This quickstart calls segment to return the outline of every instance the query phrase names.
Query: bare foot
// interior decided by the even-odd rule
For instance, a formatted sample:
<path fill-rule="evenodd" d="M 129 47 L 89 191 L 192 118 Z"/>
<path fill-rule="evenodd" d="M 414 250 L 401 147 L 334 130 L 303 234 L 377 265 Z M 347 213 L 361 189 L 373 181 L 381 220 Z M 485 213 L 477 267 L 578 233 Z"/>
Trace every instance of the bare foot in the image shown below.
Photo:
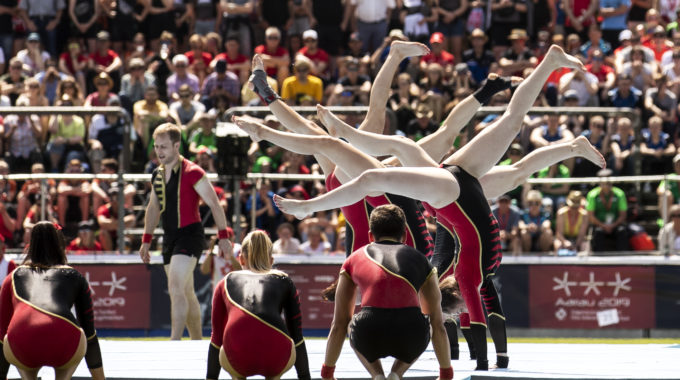
<path fill-rule="evenodd" d="M 246 117 L 238 116 L 232 116 L 232 121 L 240 128 L 250 136 L 253 141 L 258 142 L 263 139 L 259 136 L 260 129 L 260 125 Z"/>
<path fill-rule="evenodd" d="M 416 42 L 398 41 L 394 41 L 391 45 L 389 55 L 396 54 L 401 59 L 408 57 L 416 56 L 420 56 L 428 54 L 430 50 L 427 46 L 421 43 Z"/>
<path fill-rule="evenodd" d="M 277 207 L 285 213 L 295 216 L 298 219 L 303 219 L 312 213 L 305 211 L 303 206 L 302 201 L 292 199 L 284 198 L 278 195 L 274 195 L 273 199 Z"/>
<path fill-rule="evenodd" d="M 589 141 L 585 136 L 578 136 L 573 142 L 578 153 L 581 156 L 587 159 L 593 163 L 601 168 L 606 168 L 606 162 L 604 158 L 601 154 Z"/>
<path fill-rule="evenodd" d="M 341 120 L 329 110 L 321 105 L 317 105 L 317 114 L 319 118 L 324 125 L 327 129 L 330 136 L 337 137 L 343 137 L 344 133 L 343 132 L 345 128 L 353 128 Z"/>
<path fill-rule="evenodd" d="M 581 60 L 564 52 L 562 48 L 557 45 L 552 45 L 546 55 L 546 59 L 548 59 L 558 67 L 565 67 L 585 71 L 585 67 L 581 61 Z"/>

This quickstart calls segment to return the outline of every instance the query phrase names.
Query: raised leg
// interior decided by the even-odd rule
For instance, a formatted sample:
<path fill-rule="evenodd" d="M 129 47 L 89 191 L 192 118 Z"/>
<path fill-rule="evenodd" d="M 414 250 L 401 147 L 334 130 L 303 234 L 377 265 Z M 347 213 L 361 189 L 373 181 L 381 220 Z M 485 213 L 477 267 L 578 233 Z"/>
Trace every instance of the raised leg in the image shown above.
<path fill-rule="evenodd" d="M 357 178 L 319 197 L 306 201 L 287 199 L 275 196 L 274 199 L 280 209 L 301 219 L 316 211 L 334 209 L 355 203 L 365 197 L 388 192 L 428 202 L 432 207 L 441 208 L 455 201 L 460 193 L 460 187 L 450 171 L 434 167 L 399 168 L 394 167 L 381 169 L 370 169 Z"/>
<path fill-rule="evenodd" d="M 522 120 L 534 102 L 552 71 L 561 67 L 568 67 L 579 70 L 585 70 L 580 60 L 565 53 L 560 47 L 553 45 L 542 62 L 535 69 L 530 76 L 519 85 L 504 114 L 490 126 L 486 128 L 470 142 L 445 161 L 446 165 L 458 165 L 475 177 L 479 178 L 488 172 L 502 157 L 510 143 L 520 131 Z"/>
<path fill-rule="evenodd" d="M 379 134 L 382 134 L 384 128 L 385 120 L 386 105 L 388 100 L 392 82 L 395 74 L 402 60 L 408 57 L 424 55 L 428 53 L 429 49 L 423 44 L 415 42 L 408 42 L 396 41 L 391 44 L 388 56 L 385 62 L 379 71 L 371 88 L 368 111 L 364 120 L 359 127 L 360 130 Z"/>
<path fill-rule="evenodd" d="M 489 199 L 493 199 L 515 188 L 525 181 L 532 174 L 544 168 L 569 158 L 577 156 L 582 156 L 600 167 L 604 167 L 606 163 L 605 159 L 586 137 L 580 136 L 569 142 L 542 147 L 533 151 L 513 165 L 499 166 L 495 166 L 486 174 L 479 179 L 485 195 Z"/>

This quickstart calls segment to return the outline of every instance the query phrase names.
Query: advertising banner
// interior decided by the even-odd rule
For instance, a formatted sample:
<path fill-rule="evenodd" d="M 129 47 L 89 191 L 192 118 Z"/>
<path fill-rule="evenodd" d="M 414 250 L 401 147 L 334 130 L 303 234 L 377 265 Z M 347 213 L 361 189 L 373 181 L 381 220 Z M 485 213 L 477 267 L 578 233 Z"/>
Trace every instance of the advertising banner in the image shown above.
<path fill-rule="evenodd" d="M 608 326 L 616 328 L 641 329 L 655 327 L 655 272 L 653 267 L 619 266 L 572 266 L 534 265 L 529 267 L 529 284 L 530 328 L 600 328 Z"/>
<path fill-rule="evenodd" d="M 94 307 L 95 326 L 99 328 L 130 329 L 146 329 L 150 327 L 149 287 L 150 281 L 149 271 L 142 265 L 74 265 L 74 268 L 84 275 L 88 281 L 92 290 L 92 295 Z"/>
<path fill-rule="evenodd" d="M 326 329 L 330 328 L 333 317 L 334 306 L 333 303 L 322 301 L 321 292 L 337 279 L 341 265 L 328 265 L 282 264 L 275 267 L 287 273 L 294 282 L 299 293 L 303 320 L 302 324 L 305 329 Z"/>

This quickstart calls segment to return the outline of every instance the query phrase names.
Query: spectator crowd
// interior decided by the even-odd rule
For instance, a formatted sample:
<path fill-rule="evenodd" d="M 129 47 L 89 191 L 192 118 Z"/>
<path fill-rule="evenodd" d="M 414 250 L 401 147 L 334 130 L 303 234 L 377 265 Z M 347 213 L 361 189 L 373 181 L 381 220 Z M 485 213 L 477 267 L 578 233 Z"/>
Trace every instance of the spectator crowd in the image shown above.
<path fill-rule="evenodd" d="M 505 250 L 513 253 L 542 252 L 565 255 L 581 251 L 648 249 L 653 242 L 640 232 L 648 231 L 629 185 L 613 186 L 606 177 L 642 174 L 672 174 L 657 189 L 658 217 L 667 211 L 673 221 L 680 213 L 670 206 L 680 201 L 677 177 L 680 173 L 678 113 L 680 90 L 680 8 L 673 2 L 538 0 L 70 0 L 2 0 L 0 6 L 0 106 L 121 106 L 126 113 L 86 116 L 16 114 L 0 118 L 0 173 L 84 173 L 151 172 L 158 164 L 153 151 L 153 129 L 168 120 L 182 127 L 181 153 L 212 173 L 220 156 L 215 130 L 218 122 L 228 122 L 229 107 L 262 105 L 247 85 L 252 55 L 261 54 L 270 83 L 289 105 L 368 106 L 371 84 L 395 40 L 419 41 L 430 46 L 430 54 L 405 60 L 394 79 L 387 106 L 385 132 L 418 140 L 434 132 L 453 107 L 474 91 L 489 74 L 527 76 L 554 43 L 583 60 L 587 72 L 558 70 L 547 81 L 536 106 L 627 107 L 633 112 L 616 116 L 587 114 L 529 115 L 501 165 L 513 164 L 537 148 L 585 136 L 608 160 L 605 172 L 585 160 L 570 159 L 535 173 L 537 178 L 601 177 L 600 183 L 580 185 L 553 183 L 534 186 L 524 185 L 493 201 Z M 23 247 L 31 228 L 44 216 L 62 225 L 71 237 L 70 252 L 116 250 L 118 218 L 122 217 L 126 226 L 138 228 L 148 184 L 120 185 L 110 180 L 73 180 L 47 181 L 47 191 L 40 191 L 40 181 L 0 179 L 0 233 L 9 247 Z M 260 228 L 272 235 L 276 254 L 324 254 L 344 252 L 344 219 L 339 210 L 321 213 L 301 221 L 280 212 L 272 200 L 274 194 L 306 200 L 325 191 L 322 181 L 276 180 L 242 184 L 240 199 L 234 199 L 228 186 L 214 185 L 229 217 L 240 207 L 244 229 Z M 250 172 L 302 174 L 319 173 L 319 167 L 312 159 L 261 141 L 253 142 L 248 153 Z M 472 121 L 451 149 L 451 154 L 498 116 L 490 114 Z M 679 249 L 672 223 L 662 228 L 660 242 Z M 125 129 L 130 131 L 130 167 L 120 168 Z M 510 100 L 510 92 L 496 94 L 489 105 L 502 106 Z M 359 125 L 362 115 L 340 115 L 349 125 Z M 118 196 L 122 191 L 127 215 L 118 215 Z M 262 121 L 273 128 L 281 127 L 276 117 L 268 116 Z M 202 209 L 207 228 L 213 224 L 207 207 Z"/>

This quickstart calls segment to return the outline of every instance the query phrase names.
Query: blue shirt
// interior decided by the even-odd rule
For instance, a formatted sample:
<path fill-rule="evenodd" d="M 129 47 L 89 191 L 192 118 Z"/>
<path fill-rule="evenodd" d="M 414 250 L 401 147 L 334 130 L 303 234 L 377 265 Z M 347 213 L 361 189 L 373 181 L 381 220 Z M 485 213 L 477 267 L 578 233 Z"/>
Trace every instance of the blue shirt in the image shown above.
<path fill-rule="evenodd" d="M 641 132 L 643 140 L 648 148 L 656 150 L 659 149 L 664 149 L 668 146 L 668 142 L 670 138 L 669 134 L 661 131 L 660 137 L 658 142 L 654 143 L 652 140 L 651 134 L 648 128 L 644 128 Z"/>
<path fill-rule="evenodd" d="M 638 106 L 642 95 L 641 91 L 634 87 L 631 87 L 630 90 L 629 95 L 625 98 L 621 96 L 618 88 L 614 88 L 608 92 L 609 100 L 613 107 L 627 107 L 634 108 Z"/>
<path fill-rule="evenodd" d="M 628 12 L 626 12 L 620 15 L 608 17 L 604 18 L 601 24 L 601 30 L 622 30 L 627 28 L 626 20 Z M 629 9 L 631 5 L 631 0 L 601 0 L 599 5 L 600 9 L 605 8 L 618 8 L 622 5 L 626 5 Z"/>

